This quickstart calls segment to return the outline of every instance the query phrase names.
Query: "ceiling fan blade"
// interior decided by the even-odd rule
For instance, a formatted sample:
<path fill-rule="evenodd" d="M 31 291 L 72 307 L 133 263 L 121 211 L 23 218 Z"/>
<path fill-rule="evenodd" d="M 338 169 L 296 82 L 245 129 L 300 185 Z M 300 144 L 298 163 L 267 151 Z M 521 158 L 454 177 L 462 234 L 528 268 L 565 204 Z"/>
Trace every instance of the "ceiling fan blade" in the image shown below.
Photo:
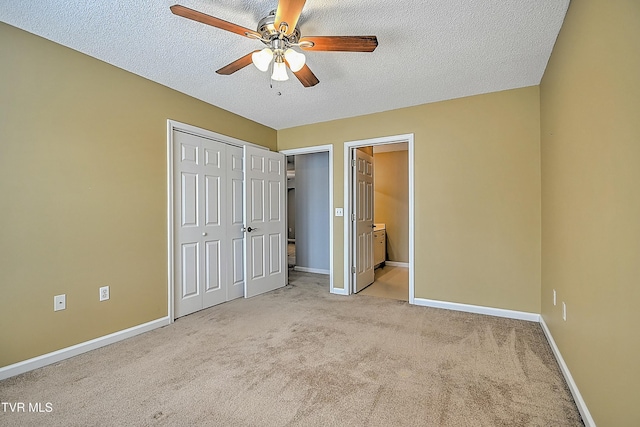
<path fill-rule="evenodd" d="M 288 27 L 286 34 L 289 35 L 294 31 L 298 21 L 306 0 L 280 0 L 276 12 L 274 24 L 278 30 L 282 22 L 287 23 Z"/>
<path fill-rule="evenodd" d="M 310 87 L 314 86 L 320 82 L 317 78 L 307 65 L 305 64 L 299 71 L 295 72 L 292 71 L 294 74 L 302 84 L 302 85 L 306 87 Z M 287 66 L 289 65 L 287 62 Z"/>
<path fill-rule="evenodd" d="M 222 75 L 230 75 L 252 63 L 252 54 L 260 51 L 256 50 L 223 67 L 215 72 Z"/>
<path fill-rule="evenodd" d="M 299 46 L 304 50 L 321 51 L 335 51 L 358 52 L 371 52 L 375 50 L 378 45 L 377 36 L 310 36 L 308 37 L 302 37 L 299 42 L 303 45 Z M 304 42 L 314 42 L 314 47 L 304 47 Z"/>
<path fill-rule="evenodd" d="M 230 22 L 208 15 L 180 5 L 174 5 L 169 8 L 176 15 L 212 26 L 247 37 L 247 33 L 251 34 L 259 38 L 262 37 L 257 32 Z"/>

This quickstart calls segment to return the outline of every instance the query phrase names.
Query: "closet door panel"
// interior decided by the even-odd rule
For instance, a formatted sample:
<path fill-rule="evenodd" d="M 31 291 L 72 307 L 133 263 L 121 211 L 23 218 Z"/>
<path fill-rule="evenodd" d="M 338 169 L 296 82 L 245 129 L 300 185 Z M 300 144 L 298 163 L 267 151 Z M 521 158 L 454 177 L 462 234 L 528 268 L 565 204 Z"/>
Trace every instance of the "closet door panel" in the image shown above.
<path fill-rule="evenodd" d="M 243 230 L 244 222 L 244 178 L 243 151 L 241 147 L 227 146 L 227 160 L 228 164 L 227 173 L 228 197 L 230 203 L 228 203 L 228 219 L 229 217 L 228 232 L 229 256 L 226 260 L 227 264 L 228 279 L 227 300 L 233 299 L 244 296 L 244 264 L 245 260 L 244 253 L 244 242 L 245 234 Z"/>

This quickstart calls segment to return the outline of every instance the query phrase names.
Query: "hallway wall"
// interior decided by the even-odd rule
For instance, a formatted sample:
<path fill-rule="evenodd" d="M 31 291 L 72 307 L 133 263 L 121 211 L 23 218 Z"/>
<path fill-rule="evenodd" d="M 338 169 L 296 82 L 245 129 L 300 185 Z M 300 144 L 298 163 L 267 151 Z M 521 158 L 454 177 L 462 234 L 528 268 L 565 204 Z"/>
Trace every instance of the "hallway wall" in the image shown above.
<path fill-rule="evenodd" d="M 330 266 L 329 229 L 330 214 L 329 209 L 329 152 L 295 155 L 295 192 L 296 260 L 296 267 L 323 271 L 328 274 Z"/>

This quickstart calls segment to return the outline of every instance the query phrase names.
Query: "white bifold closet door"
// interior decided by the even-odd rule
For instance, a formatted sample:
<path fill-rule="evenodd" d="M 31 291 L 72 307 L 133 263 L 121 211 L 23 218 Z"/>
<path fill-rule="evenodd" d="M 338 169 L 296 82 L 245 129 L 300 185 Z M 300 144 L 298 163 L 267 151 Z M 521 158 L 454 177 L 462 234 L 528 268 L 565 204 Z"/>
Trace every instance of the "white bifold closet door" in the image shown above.
<path fill-rule="evenodd" d="M 174 130 L 173 138 L 174 180 L 174 274 L 174 303 L 175 317 L 179 317 L 244 295 L 244 244 L 243 217 L 244 193 L 243 148 Z"/>
<path fill-rule="evenodd" d="M 285 158 L 282 154 L 259 149 L 249 146 L 245 146 L 245 208 L 246 236 L 245 269 L 246 273 L 245 290 L 245 297 L 250 297 L 285 286 L 287 278 L 286 207 L 285 202 L 286 190 L 286 175 Z"/>
<path fill-rule="evenodd" d="M 285 160 L 284 155 L 248 145 L 239 147 L 204 137 L 174 130 L 173 135 L 174 233 L 174 316 L 178 317 L 243 296 L 250 297 L 284 286 L 287 279 L 285 194 L 286 190 Z"/>

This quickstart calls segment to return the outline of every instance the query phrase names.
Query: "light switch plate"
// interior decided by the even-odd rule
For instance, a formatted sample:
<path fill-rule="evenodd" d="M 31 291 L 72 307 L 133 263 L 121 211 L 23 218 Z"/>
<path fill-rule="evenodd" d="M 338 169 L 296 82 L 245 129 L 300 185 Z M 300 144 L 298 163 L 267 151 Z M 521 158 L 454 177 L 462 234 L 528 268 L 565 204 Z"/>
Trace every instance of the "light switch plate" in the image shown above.
<path fill-rule="evenodd" d="M 66 309 L 66 294 L 61 294 L 63 295 L 58 295 L 54 296 L 54 311 L 58 311 Z"/>
<path fill-rule="evenodd" d="M 335 208 L 335 215 L 336 217 L 340 217 L 344 216 L 344 213 L 343 208 Z"/>

